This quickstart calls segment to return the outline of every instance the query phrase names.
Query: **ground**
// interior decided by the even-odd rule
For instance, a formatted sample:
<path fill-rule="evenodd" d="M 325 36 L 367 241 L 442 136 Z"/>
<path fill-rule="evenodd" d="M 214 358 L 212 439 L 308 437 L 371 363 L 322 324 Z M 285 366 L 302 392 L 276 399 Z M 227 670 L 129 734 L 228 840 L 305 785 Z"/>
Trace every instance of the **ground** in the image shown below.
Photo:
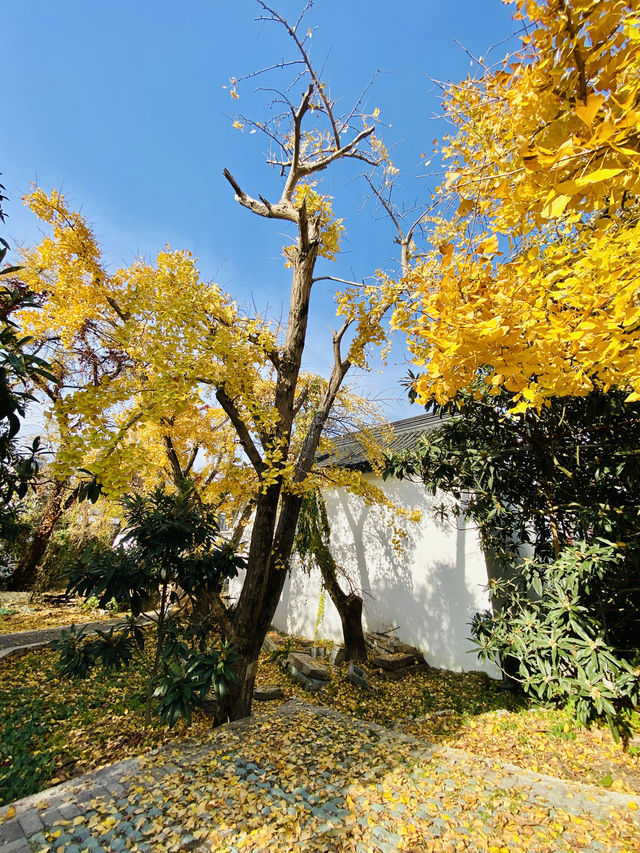
<path fill-rule="evenodd" d="M 112 609 L 99 609 L 96 601 L 95 606 L 88 605 L 83 599 L 72 597 L 65 603 L 49 603 L 46 598 L 31 602 L 29 592 L 0 592 L 0 635 L 43 628 L 68 625 L 74 623 L 113 618 L 114 613 Z"/>
<path fill-rule="evenodd" d="M 281 685 L 285 700 L 297 697 L 348 715 L 334 719 L 298 716 L 295 731 L 272 703 L 256 703 L 253 721 L 242 735 L 228 734 L 219 749 L 208 749 L 193 774 L 205 793 L 201 799 L 184 790 L 170 807 L 184 815 L 189 809 L 197 826 L 198 809 L 210 804 L 207 820 L 229 829 L 229 847 L 203 849 L 232 849 L 231 836 L 237 849 L 264 849 L 264 832 L 272 832 L 270 844 L 294 838 L 307 849 L 333 849 L 329 833 L 325 847 L 307 845 L 305 833 L 317 834 L 312 805 L 336 798 L 337 808 L 353 818 L 349 843 L 355 850 L 370 827 L 357 822 L 363 814 L 380 812 L 380 825 L 393 835 L 402 827 L 401 840 L 392 849 L 445 849 L 457 833 L 475 833 L 473 820 L 485 827 L 475 849 L 500 850 L 501 838 L 509 849 L 576 849 L 582 833 L 603 845 L 583 848 L 630 850 L 634 829 L 625 815 L 611 825 L 546 808 L 532 798 L 517 805 L 518 793 L 505 794 L 499 785 L 488 790 L 463 762 L 454 767 L 409 759 L 399 737 L 401 733 L 473 754 L 564 779 L 595 784 L 602 790 L 640 795 L 640 775 L 637 745 L 615 745 L 607 729 L 581 730 L 564 711 L 528 707 L 481 673 L 459 674 L 433 669 L 393 681 L 370 671 L 370 687 L 365 691 L 345 681 L 345 668 L 335 669 L 327 688 L 311 697 L 285 674 L 272 656 L 261 656 L 258 683 Z M 197 711 L 190 729 L 181 722 L 172 730 L 158 724 L 145 728 L 142 714 L 144 673 L 149 664 L 141 659 L 129 672 L 97 672 L 81 683 L 61 679 L 55 671 L 56 653 L 46 649 L 0 660 L 0 799 L 5 803 L 99 767 L 165 744 L 181 755 L 189 736 L 204 744 L 217 737 L 206 714 Z M 116 806 L 101 804 L 74 819 L 89 832 L 102 821 L 124 821 Z M 436 802 L 442 831 L 432 847 L 420 847 L 425 818 Z M 246 764 L 262 767 L 279 762 L 270 790 L 255 789 Z M 390 740 L 376 736 L 368 747 L 367 725 L 382 725 Z M 147 793 L 134 796 L 140 819 L 148 813 Z M 373 785 L 361 776 L 365 772 L 375 773 L 384 764 L 383 779 Z M 326 777 L 316 779 L 308 762 L 321 762 Z M 257 822 L 238 830 L 238 814 Z M 306 794 L 296 797 L 296 782 L 304 777 Z M 354 716 L 366 727 L 356 735 L 353 730 Z M 304 807 L 306 817 L 287 811 Z M 366 759 L 368 771 L 355 760 Z M 322 826 L 331 821 L 323 811 Z M 521 847 L 508 840 L 516 835 Z M 172 836 L 167 826 L 167 848 Z M 422 816 L 413 814 L 420 804 Z"/>

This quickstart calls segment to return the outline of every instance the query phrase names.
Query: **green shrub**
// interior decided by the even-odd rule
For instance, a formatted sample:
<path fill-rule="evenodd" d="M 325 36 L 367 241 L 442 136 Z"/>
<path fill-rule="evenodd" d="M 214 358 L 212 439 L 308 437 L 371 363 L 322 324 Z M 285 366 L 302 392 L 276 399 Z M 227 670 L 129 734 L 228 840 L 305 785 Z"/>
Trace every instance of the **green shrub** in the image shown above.
<path fill-rule="evenodd" d="M 624 654 L 629 651 L 615 647 L 590 603 L 599 598 L 609 586 L 608 579 L 617 572 L 621 558 L 617 549 L 610 544 L 602 542 L 594 545 L 583 543 L 564 549 L 553 564 L 527 561 L 515 578 L 492 582 L 492 592 L 502 603 L 501 613 L 494 617 L 490 612 L 477 615 L 471 628 L 482 659 L 490 658 L 509 672 L 510 677 L 519 682 L 524 690 L 542 702 L 570 705 L 579 723 L 587 725 L 600 716 L 605 718 L 616 738 L 627 731 L 629 712 L 637 706 L 640 699 L 640 671 Z"/>
<path fill-rule="evenodd" d="M 192 705 L 202 701 L 212 686 L 218 699 L 234 679 L 233 664 L 237 656 L 230 645 L 211 646 L 212 622 L 198 617 L 190 620 L 184 613 L 184 603 L 189 601 L 192 613 L 198 613 L 200 600 L 219 593 L 225 579 L 235 576 L 244 561 L 231 550 L 226 542 L 220 541 L 217 520 L 201 503 L 192 488 L 173 493 L 159 489 L 147 496 L 133 495 L 122 500 L 126 525 L 125 546 L 115 549 L 93 546 L 85 551 L 79 564 L 70 576 L 68 589 L 112 610 L 124 605 L 133 616 L 121 631 L 97 632 L 97 639 L 88 640 L 74 631 L 65 634 L 58 644 L 61 653 L 59 670 L 65 675 L 82 677 L 96 664 L 117 668 L 128 665 L 136 651 L 144 646 L 144 629 L 134 621 L 145 608 L 156 602 L 155 652 L 147 687 L 146 719 L 150 721 L 152 700 L 156 698 L 156 710 L 172 726 L 180 716 L 190 720 Z M 170 613 L 171 604 L 177 611 Z"/>

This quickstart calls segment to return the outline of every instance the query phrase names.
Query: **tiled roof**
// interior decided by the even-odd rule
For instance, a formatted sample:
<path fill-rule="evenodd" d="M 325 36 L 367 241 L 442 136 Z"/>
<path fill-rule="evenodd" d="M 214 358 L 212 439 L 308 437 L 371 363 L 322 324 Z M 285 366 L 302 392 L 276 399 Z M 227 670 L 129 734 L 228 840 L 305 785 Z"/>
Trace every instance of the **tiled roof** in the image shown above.
<path fill-rule="evenodd" d="M 370 466 L 365 449 L 359 438 L 360 433 L 352 433 L 332 439 L 334 447 L 331 453 L 326 453 L 316 457 L 316 464 L 320 467 L 337 467 L 358 468 L 366 471 Z M 393 422 L 389 425 L 393 428 L 393 439 L 385 449 L 388 454 L 413 449 L 421 435 L 441 425 L 446 420 L 434 414 L 424 414 L 418 416 Z M 375 430 L 371 431 L 374 435 L 379 431 Z"/>

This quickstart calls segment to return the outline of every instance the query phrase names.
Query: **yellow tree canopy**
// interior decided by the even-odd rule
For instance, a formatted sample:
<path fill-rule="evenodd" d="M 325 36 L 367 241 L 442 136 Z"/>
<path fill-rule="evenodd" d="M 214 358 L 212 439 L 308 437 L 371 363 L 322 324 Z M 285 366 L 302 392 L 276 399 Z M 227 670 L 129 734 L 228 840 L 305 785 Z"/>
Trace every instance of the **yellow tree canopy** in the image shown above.
<path fill-rule="evenodd" d="M 242 317 L 229 296 L 201 278 L 194 260 L 187 252 L 164 250 L 153 265 L 138 261 L 111 274 L 105 269 L 97 239 L 83 217 L 70 209 L 62 195 L 36 189 L 25 201 L 51 229 L 39 245 L 23 253 L 25 283 L 39 298 L 40 308 L 22 312 L 22 329 L 48 354 L 61 385 L 47 388 L 56 452 L 51 468 L 58 477 L 69 477 L 83 469 L 97 477 L 107 498 L 114 499 L 134 489 L 140 492 L 187 475 L 195 480 L 202 501 L 233 518 L 272 476 L 266 468 L 260 479 L 244 453 L 235 428 L 217 403 L 214 390 L 222 385 L 258 442 L 276 426 L 277 414 L 273 402 L 275 381 L 268 353 L 275 347 L 276 335 L 262 319 Z M 339 390 L 320 445 L 321 452 L 331 452 L 332 436 L 382 422 L 376 407 L 345 389 Z M 327 381 L 314 374 L 300 373 L 299 395 L 290 448 L 291 460 L 297 459 L 315 413 L 327 392 Z M 340 484 L 385 507 L 388 501 L 357 472 L 324 470 L 311 476 L 304 488 L 328 488 Z M 291 483 L 295 474 L 294 460 L 283 469 L 275 447 L 265 459 Z M 368 432 L 371 459 L 380 461 L 382 450 L 380 434 Z M 362 315 L 359 352 L 367 335 L 363 305 L 354 313 Z"/>
<path fill-rule="evenodd" d="M 395 315 L 395 325 L 407 331 L 412 354 L 424 371 L 415 386 L 421 400 L 450 401 L 460 389 L 470 388 L 479 370 L 488 370 L 489 383 L 516 393 L 516 410 L 543 403 L 550 395 L 585 395 L 594 387 L 618 386 L 629 391 L 628 400 L 640 400 L 640 127 L 640 17 L 638 0 L 516 0 L 516 17 L 526 24 L 521 50 L 478 80 L 469 79 L 446 90 L 444 107 L 457 132 L 445 141 L 442 153 L 447 162 L 446 180 L 438 190 L 442 212 L 431 219 L 431 249 L 405 280 L 408 296 Z"/>
<path fill-rule="evenodd" d="M 159 253 L 154 265 L 139 261 L 114 273 L 106 272 L 94 234 L 80 215 L 70 210 L 61 194 L 37 189 L 26 200 L 52 232 L 37 246 L 24 252 L 23 280 L 39 298 L 41 308 L 22 312 L 22 329 L 51 361 L 60 385 L 44 385 L 57 451 L 52 467 L 57 477 L 68 477 L 83 467 L 98 478 L 107 497 L 116 497 L 134 487 L 143 489 L 163 479 L 172 479 L 171 457 L 183 471 L 192 471 L 192 454 L 202 451 L 198 474 L 204 497 L 218 506 L 223 495 L 236 496 L 247 479 L 246 465 L 235 452 L 235 431 L 213 397 L 210 386 L 227 378 L 231 387 L 246 386 L 245 405 L 250 408 L 257 392 L 253 374 L 261 369 L 260 352 L 250 341 L 263 336 L 268 346 L 269 334 L 258 320 L 242 321 L 234 304 L 216 285 L 203 282 L 189 253 L 167 249 Z"/>

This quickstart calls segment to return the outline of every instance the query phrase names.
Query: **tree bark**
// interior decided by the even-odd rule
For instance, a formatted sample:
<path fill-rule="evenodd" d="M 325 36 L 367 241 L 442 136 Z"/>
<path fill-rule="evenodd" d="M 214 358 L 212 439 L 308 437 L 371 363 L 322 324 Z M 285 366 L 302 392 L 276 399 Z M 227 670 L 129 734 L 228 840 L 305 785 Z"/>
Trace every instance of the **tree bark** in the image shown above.
<path fill-rule="evenodd" d="M 367 661 L 367 649 L 362 624 L 363 599 L 354 592 L 348 594 L 343 591 L 337 579 L 337 568 L 334 560 L 328 548 L 322 540 L 320 532 L 315 524 L 312 546 L 315 559 L 320 569 L 325 587 L 340 616 L 342 627 L 345 652 L 345 660 Z"/>
<path fill-rule="evenodd" d="M 363 602 L 362 598 L 354 593 L 337 600 L 332 599 L 340 615 L 342 625 L 345 651 L 345 660 L 367 661 L 367 649 L 362 624 L 362 614 Z"/>
<path fill-rule="evenodd" d="M 34 532 L 27 551 L 9 581 L 8 588 L 14 591 L 31 590 L 38 580 L 39 568 L 59 519 L 68 503 L 68 499 L 64 501 L 64 492 L 69 482 L 69 478 L 61 480 L 54 480 L 52 491 L 47 500 L 42 520 Z"/>

